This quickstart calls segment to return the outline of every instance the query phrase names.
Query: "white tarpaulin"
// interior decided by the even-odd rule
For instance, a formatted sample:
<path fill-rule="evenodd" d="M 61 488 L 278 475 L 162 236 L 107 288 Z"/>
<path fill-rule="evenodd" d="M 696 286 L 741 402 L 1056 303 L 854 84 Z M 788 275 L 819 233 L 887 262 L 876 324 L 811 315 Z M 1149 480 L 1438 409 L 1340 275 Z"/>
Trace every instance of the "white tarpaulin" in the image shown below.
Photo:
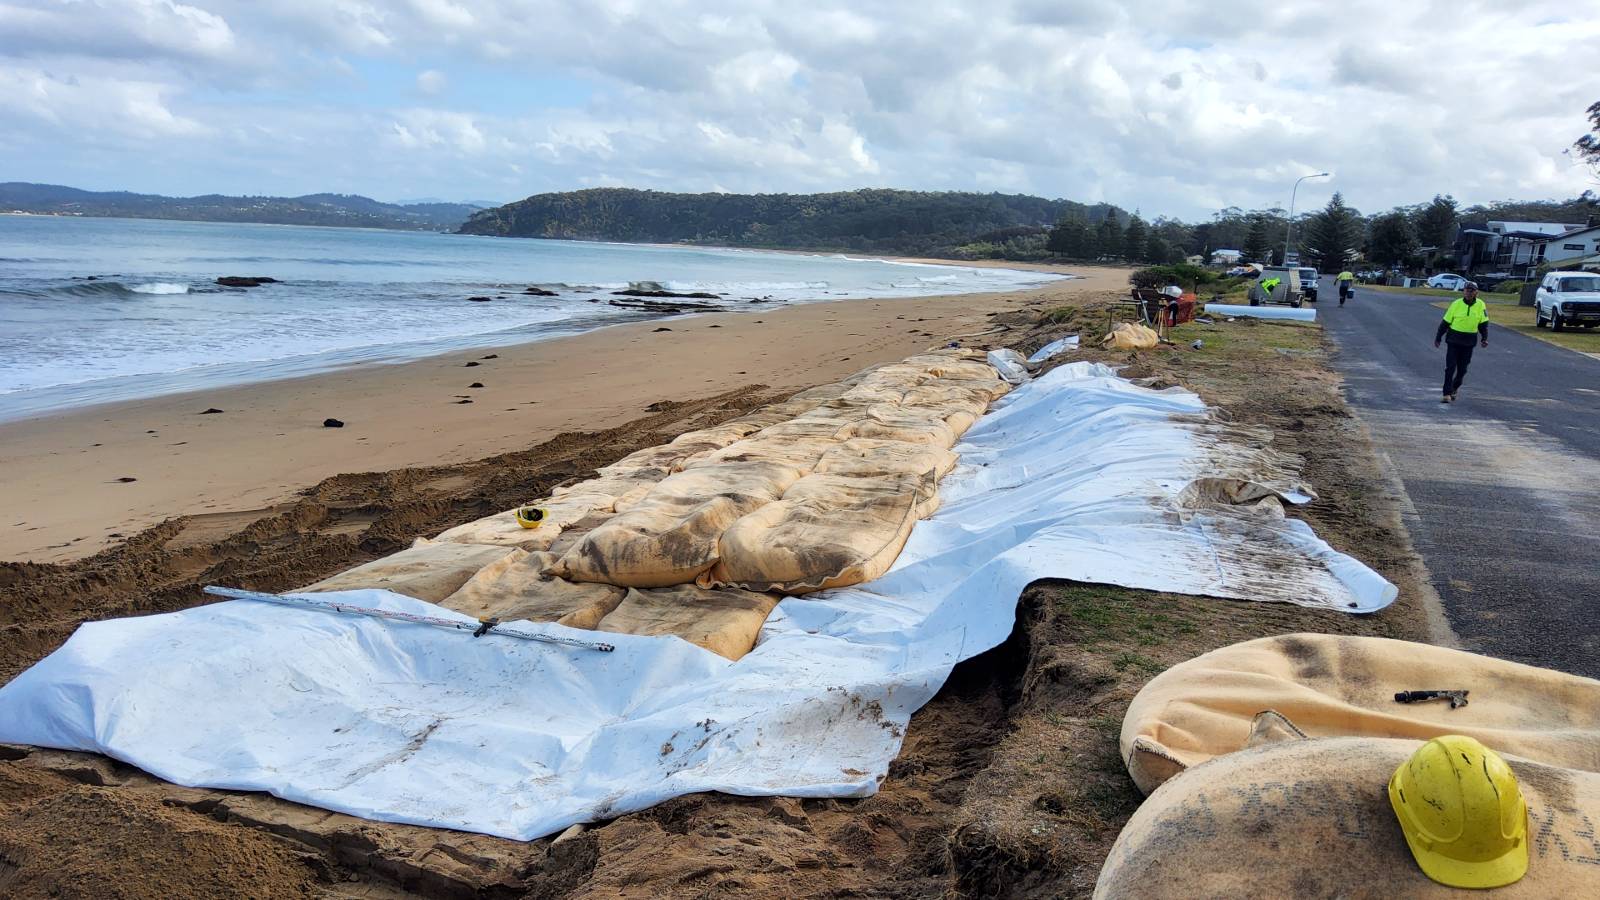
<path fill-rule="evenodd" d="M 1285 306 L 1255 305 L 1242 305 L 1207 303 L 1204 308 L 1205 314 L 1212 316 L 1227 316 L 1302 321 L 1316 321 L 1316 310 L 1311 308 L 1297 308 Z"/>
<path fill-rule="evenodd" d="M 1185 391 L 1141 389 L 1099 365 L 1079 363 L 1058 368 L 1008 395 L 960 443 L 961 465 L 944 483 L 941 512 L 918 524 L 895 568 L 871 584 L 783 600 L 751 653 L 734 663 L 675 638 L 608 635 L 617 651 L 599 653 L 239 600 L 175 613 L 86 624 L 60 649 L 0 690 L 0 741 L 98 751 L 183 785 L 253 790 L 365 817 L 532 839 L 574 824 L 638 810 L 684 792 L 848 798 L 873 794 L 899 748 L 909 717 L 938 691 L 954 664 L 1002 642 L 1012 630 L 1016 600 L 1029 581 L 1050 577 L 1358 611 L 1381 609 L 1396 589 L 1353 559 L 1335 553 L 1298 520 L 1285 519 L 1271 495 L 1307 500 L 1282 458 L 1207 418 L 1201 400 Z M 450 618 L 462 615 L 383 590 L 317 596 Z M 555 624 L 521 624 L 521 628 L 593 637 Z"/>

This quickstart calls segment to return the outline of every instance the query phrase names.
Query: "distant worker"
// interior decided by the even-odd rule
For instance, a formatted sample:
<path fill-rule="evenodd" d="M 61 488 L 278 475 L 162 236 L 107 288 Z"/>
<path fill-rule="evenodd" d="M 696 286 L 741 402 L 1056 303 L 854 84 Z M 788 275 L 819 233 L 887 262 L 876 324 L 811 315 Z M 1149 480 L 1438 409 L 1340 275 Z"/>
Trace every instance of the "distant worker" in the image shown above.
<path fill-rule="evenodd" d="M 1183 295 L 1183 290 L 1176 279 L 1177 278 L 1169 279 L 1169 284 L 1162 289 L 1162 293 L 1171 298 L 1180 300 Z"/>
<path fill-rule="evenodd" d="M 1336 277 L 1338 288 L 1339 305 L 1343 306 L 1347 298 L 1353 296 L 1353 288 L 1355 276 L 1352 272 L 1346 270 L 1340 272 Z"/>
<path fill-rule="evenodd" d="M 1486 304 L 1478 298 L 1477 284 L 1467 282 L 1462 296 L 1453 301 L 1445 312 L 1436 332 L 1434 347 L 1439 348 L 1442 339 L 1447 345 L 1442 403 L 1454 402 L 1472 358 L 1475 344 L 1484 348 L 1488 346 L 1488 317 Z"/>

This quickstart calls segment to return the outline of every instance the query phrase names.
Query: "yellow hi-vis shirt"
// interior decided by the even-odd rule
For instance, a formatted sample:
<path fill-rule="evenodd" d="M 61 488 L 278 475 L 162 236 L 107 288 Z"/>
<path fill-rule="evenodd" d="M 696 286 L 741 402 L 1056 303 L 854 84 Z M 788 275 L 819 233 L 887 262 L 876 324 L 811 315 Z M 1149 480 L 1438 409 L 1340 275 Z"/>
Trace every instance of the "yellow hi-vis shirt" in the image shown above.
<path fill-rule="evenodd" d="M 1354 274 L 1348 271 L 1342 271 L 1337 275 L 1336 280 L 1342 282 L 1354 280 Z"/>
<path fill-rule="evenodd" d="M 1481 325 L 1489 321 L 1486 304 L 1480 299 L 1469 306 L 1463 298 L 1457 298 L 1447 309 L 1443 318 L 1452 331 L 1469 334 L 1478 332 Z"/>

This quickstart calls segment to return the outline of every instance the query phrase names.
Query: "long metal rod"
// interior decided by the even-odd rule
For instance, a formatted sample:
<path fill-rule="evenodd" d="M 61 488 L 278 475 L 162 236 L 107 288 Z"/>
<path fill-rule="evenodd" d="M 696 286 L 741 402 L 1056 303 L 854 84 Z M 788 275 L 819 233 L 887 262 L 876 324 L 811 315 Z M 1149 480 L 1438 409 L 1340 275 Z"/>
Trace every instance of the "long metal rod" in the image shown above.
<path fill-rule="evenodd" d="M 216 596 L 267 602 L 296 607 L 316 609 L 332 613 L 350 614 L 470 632 L 476 636 L 481 634 L 500 635 L 526 640 L 562 645 L 602 652 L 612 652 L 616 648 L 611 644 L 498 626 L 492 620 L 466 621 L 425 616 L 354 605 L 333 600 L 259 592 L 208 585 L 203 592 Z"/>
<path fill-rule="evenodd" d="M 1283 265 L 1289 267 L 1288 256 L 1294 221 L 1295 200 L 1299 184 L 1309 178 L 1328 177 L 1331 173 L 1325 172 L 1303 176 L 1295 182 L 1292 191 L 1284 247 Z"/>

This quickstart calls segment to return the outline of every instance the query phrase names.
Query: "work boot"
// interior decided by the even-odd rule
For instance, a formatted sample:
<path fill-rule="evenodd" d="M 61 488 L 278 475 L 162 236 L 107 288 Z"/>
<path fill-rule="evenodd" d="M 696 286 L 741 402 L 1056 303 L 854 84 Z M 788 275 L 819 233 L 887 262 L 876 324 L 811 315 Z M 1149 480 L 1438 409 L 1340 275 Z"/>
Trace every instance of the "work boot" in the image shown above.
<path fill-rule="evenodd" d="M 1458 392 L 1452 392 L 1449 396 L 1450 402 L 1456 402 L 1458 398 Z"/>
<path fill-rule="evenodd" d="M 1451 403 L 1453 399 L 1453 395 L 1449 394 L 1444 394 L 1441 399 L 1440 403 Z"/>

